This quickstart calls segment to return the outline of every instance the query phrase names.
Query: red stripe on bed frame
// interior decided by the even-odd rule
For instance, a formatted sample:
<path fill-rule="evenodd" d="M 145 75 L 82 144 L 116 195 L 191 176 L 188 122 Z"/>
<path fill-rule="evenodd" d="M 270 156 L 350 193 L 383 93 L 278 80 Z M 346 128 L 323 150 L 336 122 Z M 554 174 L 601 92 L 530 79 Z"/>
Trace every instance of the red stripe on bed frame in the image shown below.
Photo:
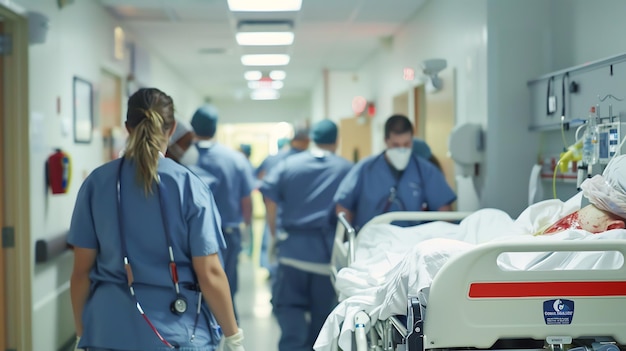
<path fill-rule="evenodd" d="M 626 281 L 601 281 L 599 282 L 589 281 L 583 282 L 509 282 L 487 283 L 471 283 L 468 296 L 471 298 L 512 298 L 535 297 L 594 297 L 617 296 L 626 296 Z"/>

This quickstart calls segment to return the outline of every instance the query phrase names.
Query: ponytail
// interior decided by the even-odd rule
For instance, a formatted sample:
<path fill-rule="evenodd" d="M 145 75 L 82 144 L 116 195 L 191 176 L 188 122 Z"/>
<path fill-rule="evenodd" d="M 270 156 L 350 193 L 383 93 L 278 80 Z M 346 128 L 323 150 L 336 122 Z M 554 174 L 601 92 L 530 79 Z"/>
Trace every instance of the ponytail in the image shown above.
<path fill-rule="evenodd" d="M 152 110 L 142 110 L 145 118 L 134 127 L 133 133 L 130 133 L 125 153 L 125 156 L 135 161 L 137 168 L 137 180 L 143 185 L 146 195 L 151 194 L 153 190 L 152 186 L 154 182 L 158 182 L 158 174 L 157 172 L 161 147 L 166 141 L 166 137 L 164 133 L 164 119 L 160 114 Z"/>

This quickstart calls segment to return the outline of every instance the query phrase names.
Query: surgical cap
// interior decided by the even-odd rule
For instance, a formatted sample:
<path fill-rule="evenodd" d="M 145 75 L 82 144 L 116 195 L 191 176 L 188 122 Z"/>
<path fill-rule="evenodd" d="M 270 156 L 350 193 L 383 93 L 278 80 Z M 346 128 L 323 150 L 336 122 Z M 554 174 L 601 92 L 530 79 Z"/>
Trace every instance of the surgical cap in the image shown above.
<path fill-rule="evenodd" d="M 170 145 L 174 144 L 175 143 L 179 140 L 185 135 L 191 132 L 193 132 L 193 130 L 191 126 L 188 122 L 180 120 L 181 119 L 176 119 L 176 127 L 170 139 L 169 144 Z"/>
<path fill-rule="evenodd" d="M 215 134 L 217 126 L 218 114 L 216 109 L 211 105 L 206 104 L 197 109 L 192 118 L 191 124 L 196 134 L 201 137 L 213 137 Z"/>
<path fill-rule="evenodd" d="M 337 138 L 338 129 L 335 123 L 328 119 L 325 119 L 315 124 L 311 132 L 311 139 L 317 144 L 333 144 L 336 142 Z"/>
<path fill-rule="evenodd" d="M 416 155 L 422 157 L 426 159 L 430 159 L 432 155 L 431 149 L 430 148 L 427 143 L 423 140 L 418 138 L 413 138 L 412 152 Z"/>
<path fill-rule="evenodd" d="M 289 139 L 287 138 L 281 138 L 277 140 L 277 145 L 278 149 L 282 149 L 289 141 Z"/>
<path fill-rule="evenodd" d="M 600 209 L 614 214 L 622 218 L 626 218 L 626 155 L 620 155 L 611 160 L 605 169 L 602 175 L 598 175 L 586 180 L 580 185 L 584 196 L 588 198 L 591 203 Z"/>
<path fill-rule="evenodd" d="M 240 143 L 240 148 L 241 152 L 245 154 L 248 157 L 250 157 L 251 153 L 251 145 L 249 144 L 242 143 L 241 145 Z"/>

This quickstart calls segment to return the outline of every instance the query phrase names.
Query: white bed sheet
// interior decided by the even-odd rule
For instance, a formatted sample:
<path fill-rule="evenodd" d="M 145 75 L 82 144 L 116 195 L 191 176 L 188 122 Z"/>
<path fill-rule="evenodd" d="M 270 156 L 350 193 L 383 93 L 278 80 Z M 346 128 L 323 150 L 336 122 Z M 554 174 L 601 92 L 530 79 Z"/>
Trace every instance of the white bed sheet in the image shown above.
<path fill-rule="evenodd" d="M 407 296 L 414 296 L 430 285 L 437 272 L 450 258 L 472 249 L 475 245 L 496 240 L 583 240 L 626 239 L 626 230 L 615 230 L 600 234 L 592 234 L 579 230 L 569 230 L 549 236 L 529 236 L 579 208 L 580 196 L 576 196 L 564 203 L 558 200 L 549 200 L 531 206 L 514 221 L 504 212 L 493 209 L 480 210 L 464 219 L 459 226 L 445 222 L 434 222 L 408 228 L 403 228 L 383 224 L 366 227 L 357 237 L 356 260 L 352 265 L 339 271 L 335 285 L 339 292 L 341 301 L 327 319 L 314 345 L 314 350 L 328 351 L 336 339 L 343 351 L 351 351 L 353 326 L 352 321 L 356 312 L 364 310 L 374 319 L 383 320 L 394 314 L 406 314 Z M 583 252 L 577 253 L 533 253 L 502 255 L 498 265 L 511 269 L 525 270 L 534 269 L 595 269 L 605 267 L 613 267 L 624 259 L 619 254 Z"/>

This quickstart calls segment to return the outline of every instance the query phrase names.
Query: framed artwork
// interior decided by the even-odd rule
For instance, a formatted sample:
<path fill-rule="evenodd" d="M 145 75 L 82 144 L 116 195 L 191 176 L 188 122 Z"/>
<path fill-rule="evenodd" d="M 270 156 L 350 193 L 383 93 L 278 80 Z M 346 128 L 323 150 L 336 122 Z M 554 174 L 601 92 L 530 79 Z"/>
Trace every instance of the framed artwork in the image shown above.
<path fill-rule="evenodd" d="M 73 105 L 74 109 L 73 113 L 74 135 L 74 139 L 75 143 L 90 143 L 92 139 L 93 127 L 93 88 L 91 83 L 78 77 L 74 77 L 73 82 Z"/>

